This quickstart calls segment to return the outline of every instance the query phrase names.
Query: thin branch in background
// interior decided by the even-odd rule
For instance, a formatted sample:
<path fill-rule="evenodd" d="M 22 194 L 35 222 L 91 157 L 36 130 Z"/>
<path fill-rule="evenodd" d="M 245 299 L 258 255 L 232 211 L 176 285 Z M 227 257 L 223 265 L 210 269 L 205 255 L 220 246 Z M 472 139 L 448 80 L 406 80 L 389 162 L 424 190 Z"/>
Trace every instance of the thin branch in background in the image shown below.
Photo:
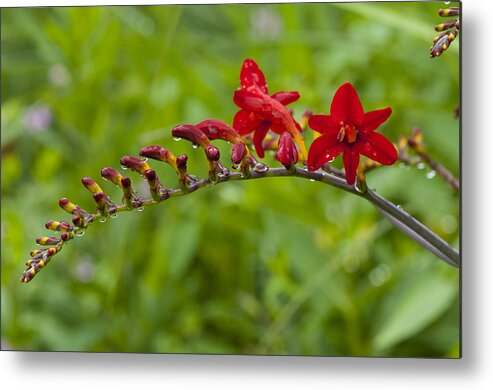
<path fill-rule="evenodd" d="M 422 169 L 426 166 L 428 166 L 430 170 L 429 175 L 439 174 L 455 191 L 460 191 L 460 181 L 446 168 L 441 164 L 431 158 L 424 146 L 423 136 L 421 130 L 418 128 L 414 128 L 412 136 L 407 138 L 404 136 L 400 136 L 396 146 L 398 151 L 398 161 L 406 166 L 415 167 Z M 362 161 L 362 170 L 366 173 L 374 169 L 382 167 L 382 165 L 377 162 L 371 160 Z M 328 166 L 322 168 L 328 172 L 329 172 L 344 176 L 343 172 L 338 170 L 336 168 Z M 416 154 L 416 156 L 409 156 L 409 150 Z"/>
<path fill-rule="evenodd" d="M 424 146 L 422 133 L 419 128 L 414 128 L 412 136 L 408 138 L 408 145 L 433 171 L 437 173 L 444 178 L 449 185 L 457 191 L 461 190 L 460 189 L 460 183 L 458 179 L 454 177 L 454 175 L 441 164 L 431 158 L 426 150 Z"/>

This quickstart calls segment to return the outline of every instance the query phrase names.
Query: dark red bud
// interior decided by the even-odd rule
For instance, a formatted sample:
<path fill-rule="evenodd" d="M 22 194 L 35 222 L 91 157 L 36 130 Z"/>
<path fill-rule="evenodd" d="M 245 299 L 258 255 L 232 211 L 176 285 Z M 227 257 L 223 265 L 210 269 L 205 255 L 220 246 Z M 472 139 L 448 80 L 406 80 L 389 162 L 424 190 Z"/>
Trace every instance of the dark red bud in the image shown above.
<path fill-rule="evenodd" d="M 455 16 L 459 15 L 459 11 L 460 12 L 458 7 L 451 7 L 447 9 L 439 9 L 438 13 L 440 17 L 441 16 L 445 17 L 450 16 Z"/>
<path fill-rule="evenodd" d="M 177 157 L 176 162 L 178 169 L 186 170 L 187 168 L 188 155 L 181 155 Z"/>
<path fill-rule="evenodd" d="M 145 171 L 145 175 L 148 180 L 152 182 L 156 181 L 156 176 L 157 178 L 156 172 L 154 170 L 150 169 L 150 170 Z"/>
<path fill-rule="evenodd" d="M 73 213 L 77 208 L 77 206 L 71 202 L 66 198 L 62 198 L 59 202 L 59 206 L 66 211 L 70 213 Z"/>
<path fill-rule="evenodd" d="M 83 225 L 83 221 L 81 217 L 79 216 L 75 216 L 72 218 L 72 222 L 75 226 L 80 227 Z"/>
<path fill-rule="evenodd" d="M 67 241 L 71 238 L 70 237 L 69 233 L 64 232 L 64 233 L 61 234 L 61 237 L 62 241 Z"/>
<path fill-rule="evenodd" d="M 198 128 L 211 140 L 216 139 L 221 139 L 233 143 L 240 142 L 241 138 L 238 132 L 224 122 L 219 120 L 209 119 L 201 122 L 195 125 Z"/>
<path fill-rule="evenodd" d="M 58 250 L 56 249 L 58 248 L 52 247 L 50 248 L 48 248 L 47 253 L 48 256 L 52 256 L 56 254 Z"/>
<path fill-rule="evenodd" d="M 93 193 L 93 198 L 97 203 L 101 203 L 104 202 L 105 198 L 105 194 L 102 192 L 98 192 L 94 194 Z"/>
<path fill-rule="evenodd" d="M 150 169 L 149 165 L 144 161 L 138 158 L 129 156 L 123 156 L 120 161 L 121 165 L 139 173 L 143 175 L 146 170 Z"/>
<path fill-rule="evenodd" d="M 36 243 L 40 245 L 52 245 L 56 244 L 60 242 L 60 239 L 59 239 L 55 237 L 40 237 L 36 239 Z"/>
<path fill-rule="evenodd" d="M 279 142 L 279 147 L 277 152 L 276 157 L 281 164 L 285 166 L 286 169 L 289 169 L 290 167 L 298 162 L 298 152 L 289 132 L 284 132 L 281 136 Z"/>
<path fill-rule="evenodd" d="M 220 153 L 218 149 L 213 145 L 211 144 L 212 145 L 208 145 L 205 149 L 205 153 L 208 159 L 212 161 L 218 161 L 220 157 Z"/>
<path fill-rule="evenodd" d="M 126 177 L 122 177 L 121 182 L 123 188 L 130 188 L 131 186 L 131 182 L 130 178 Z"/>
<path fill-rule="evenodd" d="M 167 162 L 168 162 L 171 153 L 166 149 L 160 146 L 156 145 L 151 145 L 153 146 L 147 146 L 141 149 L 140 154 L 140 156 L 150 158 L 156 160 Z"/>
<path fill-rule="evenodd" d="M 91 193 L 102 192 L 102 190 L 98 184 L 92 179 L 88 177 L 85 177 L 81 179 L 82 183 Z"/>
<path fill-rule="evenodd" d="M 121 181 L 122 175 L 116 170 L 110 167 L 106 167 L 101 170 L 101 176 L 105 179 L 111 182 L 116 185 L 121 185 Z"/>
<path fill-rule="evenodd" d="M 238 142 L 233 145 L 232 150 L 232 162 L 235 164 L 240 164 L 244 157 L 246 152 L 246 147 L 244 143 L 242 142 Z"/>
<path fill-rule="evenodd" d="M 207 136 L 204 132 L 195 126 L 186 124 L 184 125 L 180 125 L 174 128 L 172 132 L 173 137 L 186 139 L 196 145 L 200 145 L 201 147 L 205 147 L 210 144 L 209 138 Z"/>

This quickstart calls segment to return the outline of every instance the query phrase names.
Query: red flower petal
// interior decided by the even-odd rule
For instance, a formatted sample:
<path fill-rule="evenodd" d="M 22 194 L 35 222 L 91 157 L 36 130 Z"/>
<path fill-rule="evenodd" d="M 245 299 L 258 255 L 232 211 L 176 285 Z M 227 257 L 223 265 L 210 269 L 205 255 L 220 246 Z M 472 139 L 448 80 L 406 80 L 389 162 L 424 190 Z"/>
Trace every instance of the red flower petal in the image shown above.
<path fill-rule="evenodd" d="M 259 128 L 254 132 L 253 141 L 255 148 L 257 154 L 259 158 L 263 158 L 264 156 L 264 152 L 262 144 L 262 142 L 266 135 L 269 129 L 269 128 L 268 124 L 261 124 Z"/>
<path fill-rule="evenodd" d="M 287 131 L 286 127 L 284 124 L 280 123 L 281 124 L 271 123 L 270 128 L 270 130 L 277 134 L 281 135 L 285 132 Z"/>
<path fill-rule="evenodd" d="M 235 116 L 233 120 L 233 128 L 237 130 L 241 135 L 245 135 L 257 129 L 264 120 L 256 113 L 248 110 L 241 109 L 243 110 L 238 111 Z"/>
<path fill-rule="evenodd" d="M 379 133 L 373 132 L 361 135 L 357 143 L 357 148 L 359 153 L 367 157 L 384 165 L 391 165 L 397 160 L 398 156 L 397 150 L 391 142 L 385 137 Z"/>
<path fill-rule="evenodd" d="M 265 104 L 268 104 L 268 100 L 266 98 L 267 96 L 270 100 L 270 96 L 266 95 L 262 95 L 254 92 L 243 89 L 239 89 L 234 91 L 233 100 L 235 104 L 241 108 L 253 111 L 263 111 Z"/>
<path fill-rule="evenodd" d="M 248 88 L 253 86 L 257 86 L 264 93 L 268 94 L 268 90 L 265 78 L 263 73 L 253 59 L 246 59 L 243 64 L 240 75 L 240 83 L 243 88 Z"/>
<path fill-rule="evenodd" d="M 337 138 L 333 136 L 328 134 L 324 134 L 313 141 L 310 147 L 308 155 L 308 160 L 307 162 L 309 171 L 315 171 L 322 167 L 324 164 L 333 159 L 343 152 L 345 148 L 344 144 L 340 143 Z"/>
<path fill-rule="evenodd" d="M 281 103 L 285 106 L 292 103 L 296 101 L 300 98 L 300 94 L 296 91 L 281 91 L 272 95 L 271 97 L 275 99 Z"/>
<path fill-rule="evenodd" d="M 309 119 L 308 124 L 310 128 L 320 133 L 329 133 L 338 132 L 340 126 L 334 124 L 329 115 L 312 115 Z"/>
<path fill-rule="evenodd" d="M 232 143 L 239 142 L 241 139 L 237 131 L 222 121 L 213 119 L 207 119 L 195 125 L 198 128 L 204 132 L 209 139 L 222 139 Z"/>
<path fill-rule="evenodd" d="M 330 114 L 334 123 L 339 124 L 341 121 L 355 125 L 359 125 L 363 122 L 364 116 L 363 108 L 357 93 L 352 85 L 348 82 L 346 82 L 337 90 L 331 103 Z"/>
<path fill-rule="evenodd" d="M 356 173 L 359 163 L 359 154 L 357 148 L 353 147 L 348 147 L 344 152 L 343 157 L 343 161 L 345 170 L 346 178 L 346 182 L 350 185 L 354 185 L 356 177 Z"/>
<path fill-rule="evenodd" d="M 392 109 L 389 107 L 386 108 L 372 111 L 365 113 L 362 125 L 360 126 L 360 130 L 369 132 L 375 130 L 388 119 L 392 112 Z"/>

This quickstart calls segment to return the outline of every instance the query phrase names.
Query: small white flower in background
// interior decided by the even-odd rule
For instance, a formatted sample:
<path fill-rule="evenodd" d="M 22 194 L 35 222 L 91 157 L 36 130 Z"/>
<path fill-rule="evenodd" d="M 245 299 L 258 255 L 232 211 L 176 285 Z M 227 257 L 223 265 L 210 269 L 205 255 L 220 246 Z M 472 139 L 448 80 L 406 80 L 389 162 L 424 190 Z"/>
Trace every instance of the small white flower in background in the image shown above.
<path fill-rule="evenodd" d="M 70 79 L 70 75 L 67 69 L 64 65 L 60 64 L 56 64 L 51 67 L 50 68 L 48 72 L 48 78 L 53 85 L 57 87 L 61 87 L 65 86 L 69 83 Z"/>
<path fill-rule="evenodd" d="M 53 120 L 51 109 L 47 106 L 33 105 L 25 109 L 23 116 L 23 123 L 26 130 L 30 132 L 39 132 L 47 130 L 51 125 Z"/>
<path fill-rule="evenodd" d="M 268 8 L 258 8 L 253 11 L 250 15 L 250 29 L 252 37 L 257 40 L 275 40 L 280 37 L 283 29 L 283 26 L 281 18 L 278 13 Z"/>

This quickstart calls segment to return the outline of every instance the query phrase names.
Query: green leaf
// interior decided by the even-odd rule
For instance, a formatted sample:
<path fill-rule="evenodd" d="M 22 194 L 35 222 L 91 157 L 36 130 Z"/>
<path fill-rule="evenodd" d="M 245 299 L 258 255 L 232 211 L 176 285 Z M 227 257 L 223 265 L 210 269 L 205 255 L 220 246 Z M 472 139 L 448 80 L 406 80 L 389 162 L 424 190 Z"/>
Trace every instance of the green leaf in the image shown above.
<path fill-rule="evenodd" d="M 434 275 L 430 275 L 407 286 L 399 298 L 393 302 L 392 309 L 388 318 L 379 329 L 376 334 L 373 341 L 373 347 L 375 351 L 381 351 L 389 348 L 400 342 L 413 336 L 419 332 L 445 312 L 452 302 L 456 295 L 457 291 L 457 287 L 455 283 L 445 278 Z"/>

